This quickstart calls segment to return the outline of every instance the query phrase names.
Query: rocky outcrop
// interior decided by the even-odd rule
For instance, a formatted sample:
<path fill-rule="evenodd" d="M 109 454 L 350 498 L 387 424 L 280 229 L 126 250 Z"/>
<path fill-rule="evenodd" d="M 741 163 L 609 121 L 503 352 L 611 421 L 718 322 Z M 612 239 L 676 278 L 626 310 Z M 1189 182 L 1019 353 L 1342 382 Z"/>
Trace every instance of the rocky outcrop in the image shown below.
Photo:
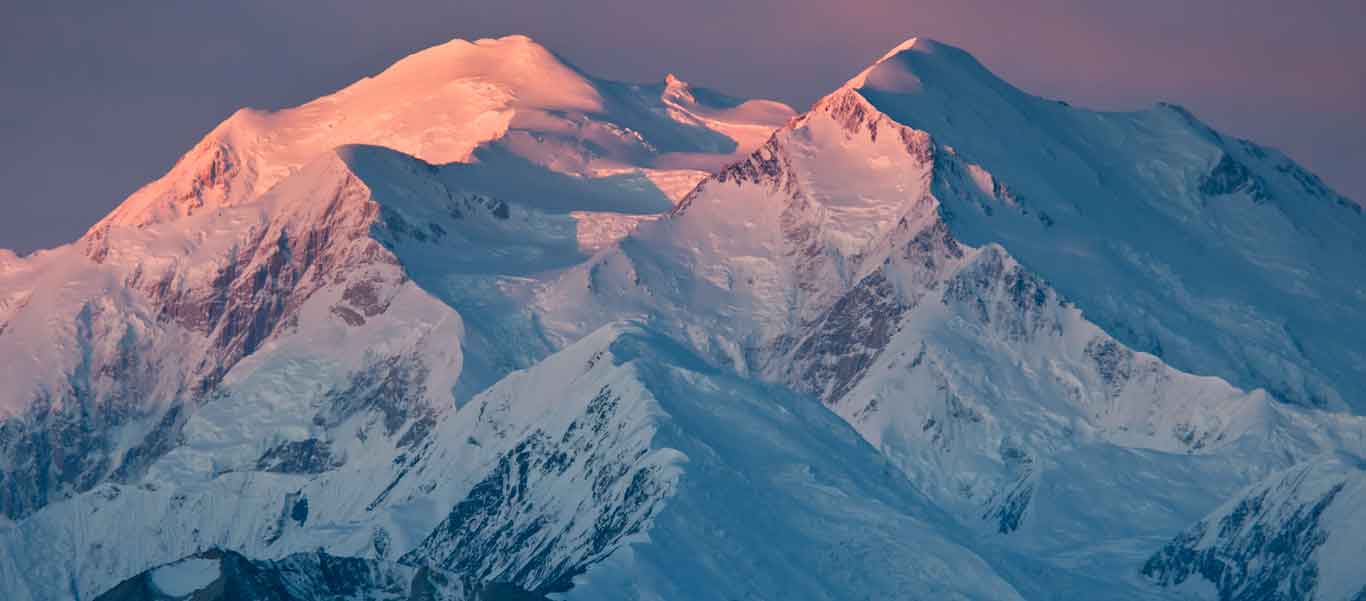
<path fill-rule="evenodd" d="M 656 468 L 640 462 L 648 449 L 638 440 L 624 446 L 615 423 L 619 394 L 606 387 L 586 405 L 584 416 L 574 420 L 557 440 L 539 429 L 501 456 L 490 473 L 479 481 L 422 543 L 403 557 L 406 562 L 436 565 L 486 581 L 509 582 L 544 594 L 570 589 L 572 578 L 619 547 L 625 537 L 642 532 L 673 488 L 673 482 Z M 570 520 L 557 519 L 539 499 L 553 488 L 591 491 L 587 498 L 577 499 L 578 509 Z"/>
<path fill-rule="evenodd" d="M 1354 601 L 1366 593 L 1366 574 L 1361 573 L 1357 559 L 1347 550 L 1359 544 L 1363 526 L 1351 517 L 1359 510 L 1362 492 L 1366 490 L 1366 474 L 1353 458 L 1325 458 L 1294 467 L 1255 485 L 1167 543 L 1144 564 L 1141 573 L 1160 586 L 1172 587 L 1200 579 L 1214 587 L 1220 601 Z"/>

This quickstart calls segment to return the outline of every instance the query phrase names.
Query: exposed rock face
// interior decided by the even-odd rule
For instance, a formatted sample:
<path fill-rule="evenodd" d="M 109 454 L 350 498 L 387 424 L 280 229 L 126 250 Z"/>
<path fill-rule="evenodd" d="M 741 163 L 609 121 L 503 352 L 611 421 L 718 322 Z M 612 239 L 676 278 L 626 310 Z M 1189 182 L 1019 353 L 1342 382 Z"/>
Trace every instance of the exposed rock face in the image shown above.
<path fill-rule="evenodd" d="M 641 462 L 648 450 L 640 441 L 622 441 L 619 426 L 614 426 L 620 395 L 605 386 L 588 404 L 582 417 L 572 421 L 557 441 L 539 429 L 499 457 L 495 468 L 472 488 L 423 542 L 405 556 L 404 561 L 442 566 L 481 580 L 513 583 L 530 590 L 547 593 L 568 590 L 573 577 L 623 544 L 623 538 L 642 532 L 675 485 L 660 469 Z M 543 497 L 563 488 L 592 490 L 589 497 L 580 501 L 579 511 L 567 522 L 558 521 L 543 505 Z"/>
<path fill-rule="evenodd" d="M 145 274 L 137 271 L 128 286 L 143 290 L 163 318 L 209 338 L 215 351 L 202 367 L 206 372 L 201 388 L 208 388 L 241 358 L 253 353 L 322 286 L 343 282 L 349 270 L 363 269 L 372 264 L 393 261 L 377 243 L 366 238 L 376 210 L 360 182 L 342 181 L 302 232 L 292 223 L 272 223 L 252 230 L 222 261 L 220 267 L 206 285 L 170 270 L 152 284 L 143 284 Z"/>
<path fill-rule="evenodd" d="M 1225 153 L 1210 173 L 1202 177 L 1200 181 L 1200 192 L 1208 196 L 1217 196 L 1238 193 L 1246 194 L 1258 202 L 1264 202 L 1270 199 L 1266 186 L 1259 177 L 1251 172 L 1248 168 Z"/>
<path fill-rule="evenodd" d="M 894 287 L 879 270 L 868 276 L 853 290 L 841 298 L 807 337 L 798 346 L 792 354 L 790 367 L 795 386 L 830 402 L 840 399 L 855 385 L 896 331 L 899 318 L 907 309 L 896 295 Z"/>
<path fill-rule="evenodd" d="M 110 476 L 124 478 L 137 474 L 175 443 L 184 417 L 178 407 L 148 407 L 147 399 L 159 393 L 165 365 L 154 351 L 156 324 L 123 315 L 111 303 L 95 301 L 83 305 L 75 318 L 74 339 L 79 361 L 54 390 L 40 391 L 23 413 L 0 422 L 0 515 L 17 520 L 48 503 L 87 490 Z M 139 444 L 125 450 L 118 448 L 122 433 L 129 427 L 141 430 Z"/>
<path fill-rule="evenodd" d="M 1293 468 L 1256 485 L 1173 539 L 1145 563 L 1141 572 L 1155 583 L 1170 587 L 1201 579 L 1214 587 L 1221 601 L 1299 601 L 1336 599 L 1354 601 L 1366 594 L 1366 576 L 1360 572 L 1358 559 L 1348 555 L 1348 549 L 1360 547 L 1361 524 L 1350 521 L 1359 512 L 1365 472 L 1351 460 L 1329 458 Z"/>
<path fill-rule="evenodd" d="M 338 461 L 333 457 L 329 442 L 313 438 L 300 441 L 286 441 L 270 449 L 258 460 L 256 468 L 264 471 L 301 474 L 314 474 L 321 473 L 337 466 Z"/>

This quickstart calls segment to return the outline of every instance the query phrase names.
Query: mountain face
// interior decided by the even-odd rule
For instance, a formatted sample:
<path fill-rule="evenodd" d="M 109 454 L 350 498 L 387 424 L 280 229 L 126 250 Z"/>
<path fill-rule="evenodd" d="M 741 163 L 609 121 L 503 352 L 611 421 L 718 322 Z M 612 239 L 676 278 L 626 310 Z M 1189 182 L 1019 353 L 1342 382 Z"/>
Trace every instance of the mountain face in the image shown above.
<path fill-rule="evenodd" d="M 1366 492 L 1366 473 L 1357 459 L 1350 457 L 1328 457 L 1293 467 L 1249 488 L 1164 546 L 1144 564 L 1143 575 L 1167 586 L 1197 582 L 1216 591 L 1219 599 L 1366 599 L 1366 587 L 1359 583 L 1359 558 L 1364 544 L 1361 495 Z"/>
<path fill-rule="evenodd" d="M 738 597 L 774 594 L 834 600 L 855 589 L 886 597 L 907 590 L 927 590 L 958 599 L 1009 599 L 1020 597 L 979 555 L 955 541 L 959 531 L 850 428 L 812 399 L 716 371 L 677 345 L 636 324 L 608 326 L 525 370 L 513 373 L 443 419 L 411 461 L 378 468 L 352 463 L 320 476 L 259 471 L 229 473 L 207 482 L 179 486 L 106 484 L 68 502 L 51 505 L 5 532 L 0 578 L 15 599 L 86 598 L 146 569 L 210 547 L 238 549 L 249 556 L 284 557 L 326 545 L 332 552 L 444 569 L 472 582 L 509 584 L 532 592 L 587 599 Z M 763 517 L 736 508 L 764 508 Z"/>
<path fill-rule="evenodd" d="M 240 111 L 213 131 L 164 177 L 136 192 L 78 242 L 30 257 L 5 259 L 0 276 L 0 367 L 4 382 L 0 405 L 0 515 L 13 519 L 106 481 L 137 482 L 156 461 L 176 449 L 211 448 L 166 468 L 210 475 L 246 468 L 319 472 L 355 456 L 395 455 L 418 441 L 439 412 L 449 409 L 452 388 L 463 398 L 550 350 L 534 337 L 504 353 L 461 354 L 460 339 L 511 336 L 477 307 L 502 304 L 523 275 L 571 264 L 672 206 L 670 198 L 705 174 L 694 167 L 723 163 L 791 114 L 785 106 L 763 101 L 741 102 L 670 78 L 656 87 L 592 80 L 524 37 L 468 43 L 458 40 L 407 58 L 379 75 L 298 108 L 272 113 Z M 480 324 L 468 328 L 457 311 L 477 314 Z"/>
<path fill-rule="evenodd" d="M 1357 467 L 1366 452 L 1366 326 L 1353 309 L 1366 297 L 1356 268 L 1366 257 L 1363 211 L 1277 152 L 1220 134 L 1170 104 L 1138 113 L 1098 113 L 1031 96 L 1001 81 L 961 50 L 920 38 L 898 47 L 797 117 L 779 103 L 737 100 L 669 77 L 655 86 L 593 79 L 524 37 L 438 45 L 323 99 L 279 112 L 240 111 L 73 245 L 0 260 L 0 586 L 8 598 L 214 598 L 228 590 L 265 599 L 348 598 L 851 598 L 1070 599 L 1360 599 L 1366 576 L 1355 570 Z"/>

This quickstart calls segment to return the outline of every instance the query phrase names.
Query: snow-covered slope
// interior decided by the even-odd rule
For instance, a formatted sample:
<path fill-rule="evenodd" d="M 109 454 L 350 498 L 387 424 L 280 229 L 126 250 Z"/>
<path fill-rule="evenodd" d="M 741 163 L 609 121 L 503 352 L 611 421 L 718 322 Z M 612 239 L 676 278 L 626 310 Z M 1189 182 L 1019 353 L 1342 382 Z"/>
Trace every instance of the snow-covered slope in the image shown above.
<path fill-rule="evenodd" d="M 957 542 L 958 530 L 850 428 L 814 400 L 717 372 L 672 342 L 634 324 L 607 326 L 526 371 L 516 372 L 441 421 L 409 466 L 380 479 L 381 470 L 353 464 L 323 476 L 237 473 L 178 488 L 108 485 L 68 502 L 51 505 L 0 535 L 0 580 L 14 599 L 86 597 L 147 569 L 212 545 L 235 549 L 256 557 L 279 557 L 320 547 L 333 554 L 387 558 L 449 570 L 477 582 L 506 582 L 531 590 L 584 599 L 798 597 L 814 599 L 892 596 L 911 589 L 949 598 L 1004 599 L 1019 598 L 983 559 Z"/>

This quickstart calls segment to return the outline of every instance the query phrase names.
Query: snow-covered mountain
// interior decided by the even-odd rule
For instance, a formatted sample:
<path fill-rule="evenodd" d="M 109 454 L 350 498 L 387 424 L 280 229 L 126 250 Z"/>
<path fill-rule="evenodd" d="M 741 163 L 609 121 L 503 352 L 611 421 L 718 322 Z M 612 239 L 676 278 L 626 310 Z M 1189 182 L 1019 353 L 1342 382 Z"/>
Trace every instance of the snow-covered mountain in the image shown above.
<path fill-rule="evenodd" d="M 733 153 L 746 152 L 792 112 L 776 102 L 736 100 L 674 79 L 652 87 L 590 79 L 523 36 L 469 43 L 459 40 L 410 56 L 380 74 L 301 107 L 272 113 L 241 110 L 209 134 L 164 177 L 142 188 L 75 244 L 20 259 L 10 255 L 0 268 L 0 415 L 0 514 L 13 519 L 107 479 L 135 482 L 161 457 L 179 447 L 172 469 L 212 474 L 256 464 L 264 468 L 317 470 L 348 457 L 392 455 L 449 406 L 452 387 L 462 399 L 549 350 L 536 340 L 521 341 L 478 307 L 503 305 L 526 274 L 574 263 L 672 206 L 671 200 Z M 505 338 L 498 351 L 462 354 L 482 337 Z M 454 309 L 477 314 L 471 328 Z M 372 429 L 378 415 L 380 436 L 355 435 Z M 440 170 L 415 156 L 450 164 Z"/>
<path fill-rule="evenodd" d="M 999 80 L 964 51 L 933 42 L 915 41 L 895 51 L 846 84 L 893 121 L 933 134 L 937 143 L 962 159 L 965 176 L 958 187 L 942 191 L 953 212 L 955 234 L 969 244 L 999 243 L 1082 308 L 1098 324 L 1131 347 L 1158 355 L 1178 369 L 1220 377 L 1244 389 L 1263 388 L 1282 400 L 1309 406 L 1366 411 L 1366 324 L 1357 311 L 1366 293 L 1359 266 L 1366 249 L 1366 220 L 1362 206 L 1327 189 L 1320 180 L 1274 150 L 1218 133 L 1179 107 L 1166 105 L 1135 113 L 1098 113 L 1027 95 Z"/>
<path fill-rule="evenodd" d="M 676 338 L 705 351 L 716 364 L 819 396 L 851 423 L 940 505 L 971 526 L 1004 535 L 992 545 L 1050 560 L 1055 570 L 1084 568 L 1111 581 L 1134 580 L 1136 566 L 1155 542 L 1195 520 L 1242 487 L 1280 469 L 1330 451 L 1366 451 L 1366 420 L 1288 405 L 1262 390 L 1243 390 L 1220 378 L 1182 372 L 1151 353 L 1132 348 L 1090 320 L 1089 305 L 1064 294 L 1011 252 L 1010 240 L 971 245 L 958 236 L 967 214 L 1022 209 L 1003 183 L 928 132 L 905 125 L 882 112 L 860 90 L 867 75 L 906 52 L 960 54 L 933 42 L 901 48 L 778 132 L 750 158 L 702 182 L 666 220 L 642 225 L 630 239 L 567 273 L 540 295 L 545 324 L 569 337 L 623 312 L 649 315 Z M 1052 581 L 1052 598 L 1096 598 L 1095 583 Z"/>
<path fill-rule="evenodd" d="M 469 586 L 499 583 L 558 598 L 889 598 L 912 592 L 964 599 L 1351 599 L 1366 586 L 1366 573 L 1353 569 L 1352 480 L 1366 451 L 1366 322 L 1357 315 L 1366 245 L 1363 211 L 1277 152 L 1219 134 L 1170 104 L 1137 113 L 1098 113 L 1031 96 L 1001 81 L 961 50 L 920 38 L 899 46 L 797 117 L 778 103 L 737 100 L 669 78 L 653 87 L 592 79 L 522 36 L 432 47 L 333 95 L 279 113 L 239 112 L 75 244 L 25 257 L 0 254 L 0 513 L 0 584 L 14 599 L 88 598 L 117 585 L 145 592 L 162 564 L 203 566 L 208 548 L 268 571 L 325 556 L 363 563 L 372 575 L 438 569 Z M 387 575 L 365 586 L 410 593 Z"/>

